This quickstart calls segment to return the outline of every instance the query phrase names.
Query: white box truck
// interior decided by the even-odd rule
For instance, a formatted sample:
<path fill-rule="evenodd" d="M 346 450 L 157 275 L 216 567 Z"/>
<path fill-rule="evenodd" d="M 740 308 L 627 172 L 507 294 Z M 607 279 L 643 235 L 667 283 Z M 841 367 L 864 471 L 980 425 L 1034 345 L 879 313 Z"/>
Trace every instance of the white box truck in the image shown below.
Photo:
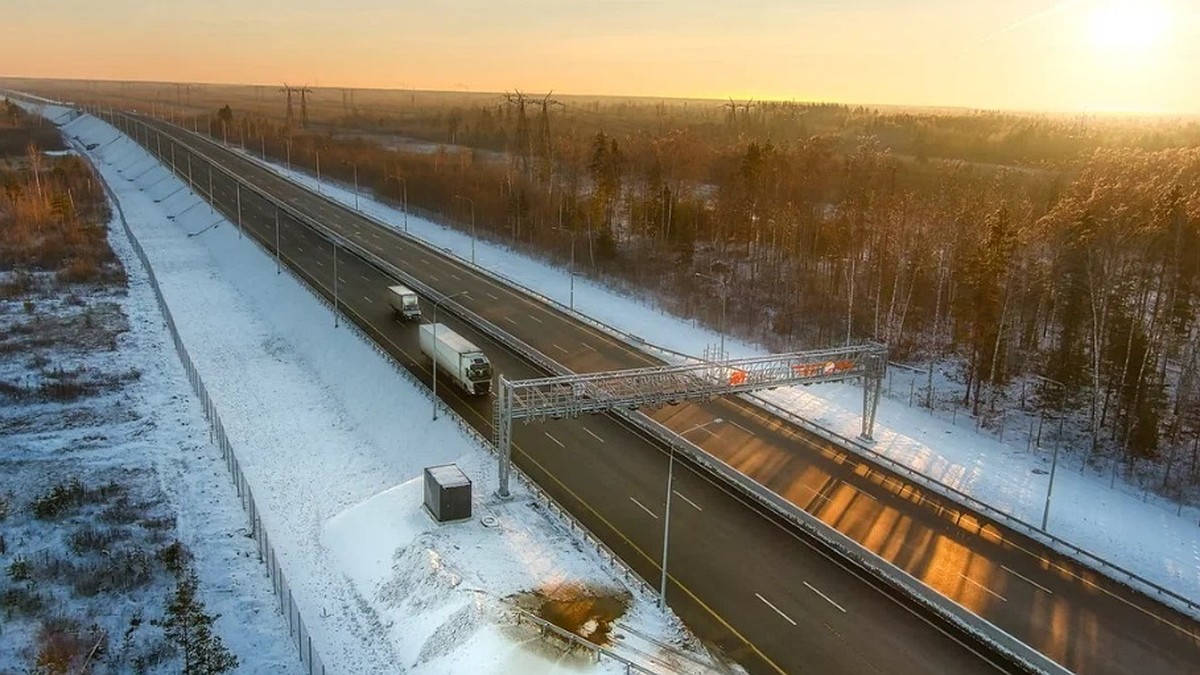
<path fill-rule="evenodd" d="M 492 373 L 490 363 L 482 351 L 472 343 L 443 324 L 422 324 L 419 328 L 419 341 L 422 352 L 437 362 L 438 368 L 454 379 L 468 394 L 479 395 L 487 394 L 490 390 Z"/>
<path fill-rule="evenodd" d="M 419 299 L 416 293 L 407 287 L 402 285 L 389 286 L 389 303 L 395 313 L 395 318 L 407 320 L 420 320 L 421 314 Z"/>

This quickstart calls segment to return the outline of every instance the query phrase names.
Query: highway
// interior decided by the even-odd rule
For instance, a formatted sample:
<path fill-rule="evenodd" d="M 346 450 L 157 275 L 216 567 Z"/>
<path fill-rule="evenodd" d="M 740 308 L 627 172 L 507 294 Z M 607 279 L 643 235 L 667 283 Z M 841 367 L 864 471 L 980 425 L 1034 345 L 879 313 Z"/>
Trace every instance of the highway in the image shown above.
<path fill-rule="evenodd" d="M 795 503 L 920 580 L 1072 670 L 1083 673 L 1193 673 L 1200 662 L 1200 627 L 1198 623 L 984 518 L 824 442 L 742 400 L 733 398 L 668 407 L 649 414 L 676 432 L 720 416 L 729 421 L 689 435 L 692 442 Z M 1004 662 L 990 663 L 939 622 L 895 600 L 882 584 L 830 557 L 821 545 L 770 518 L 694 470 L 678 471 L 672 516 L 670 605 L 692 629 L 755 672 L 992 672 L 1011 668 Z M 658 581 L 666 466 L 665 450 L 611 417 L 596 416 L 514 427 L 514 458 L 517 464 L 653 585 Z M 171 133 L 338 234 L 417 276 L 443 294 L 467 291 L 457 301 L 574 371 L 583 372 L 659 364 L 657 360 L 588 325 L 304 189 L 211 142 L 148 119 L 160 131 L 167 164 Z M 384 294 L 391 281 L 371 265 L 343 252 L 337 263 L 343 312 L 406 368 L 428 383 L 428 362 L 417 350 L 415 326 L 394 322 Z M 283 261 L 320 293 L 332 297 L 332 249 L 326 240 L 286 217 L 280 219 L 279 238 Z M 491 438 L 492 398 L 466 397 L 447 380 L 439 381 L 439 395 L 472 426 Z M 445 321 L 485 349 L 499 371 L 514 380 L 543 374 L 452 316 Z M 242 218 L 246 231 L 272 250 L 275 242 L 275 207 L 242 190 Z M 236 218 L 234 186 L 219 172 L 213 172 L 216 206 L 232 220 Z M 207 173 L 199 156 L 192 160 L 198 191 L 207 191 Z M 187 151 L 175 148 L 177 167 Z"/>

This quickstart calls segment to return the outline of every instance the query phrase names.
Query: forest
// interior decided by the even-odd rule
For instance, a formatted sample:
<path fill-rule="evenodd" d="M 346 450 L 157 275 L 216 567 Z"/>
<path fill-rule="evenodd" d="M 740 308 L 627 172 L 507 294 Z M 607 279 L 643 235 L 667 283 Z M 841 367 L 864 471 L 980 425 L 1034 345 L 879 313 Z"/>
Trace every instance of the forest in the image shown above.
<path fill-rule="evenodd" d="M 193 86 L 184 98 L 178 86 L 143 83 L 88 91 L 92 101 L 155 113 L 255 153 L 348 184 L 463 228 L 475 226 L 479 236 L 551 259 L 618 288 L 772 349 L 811 349 L 869 339 L 888 344 L 893 362 L 930 373 L 920 404 L 957 407 L 983 421 L 1013 407 L 1073 425 L 1080 441 L 1070 452 L 1132 471 L 1151 466 L 1158 489 L 1176 494 L 1200 484 L 1200 321 L 1200 119 L 1038 114 L 961 110 L 910 110 L 822 103 L 610 99 L 549 95 L 339 90 L 320 89 L 290 111 L 274 89 Z M 934 369 L 956 382 L 952 401 L 935 391 Z M 719 326 L 721 296 L 729 298 L 727 325 Z"/>

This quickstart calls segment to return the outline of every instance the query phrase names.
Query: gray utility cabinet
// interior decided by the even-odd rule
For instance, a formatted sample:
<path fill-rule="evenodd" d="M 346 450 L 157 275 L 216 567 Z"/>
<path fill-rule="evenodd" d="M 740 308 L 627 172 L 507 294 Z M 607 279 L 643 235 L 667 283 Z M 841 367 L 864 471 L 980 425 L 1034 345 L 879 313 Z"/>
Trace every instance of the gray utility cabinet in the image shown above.
<path fill-rule="evenodd" d="M 471 518 L 471 481 L 456 464 L 450 464 L 424 468 L 424 501 L 426 509 L 437 522 L 447 522 L 465 520 Z"/>

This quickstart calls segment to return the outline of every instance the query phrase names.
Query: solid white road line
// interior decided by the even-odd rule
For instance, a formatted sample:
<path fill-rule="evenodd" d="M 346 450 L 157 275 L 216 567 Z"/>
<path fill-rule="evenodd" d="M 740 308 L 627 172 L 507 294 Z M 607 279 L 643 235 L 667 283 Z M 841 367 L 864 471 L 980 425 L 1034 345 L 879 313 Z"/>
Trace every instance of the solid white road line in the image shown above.
<path fill-rule="evenodd" d="M 983 585 L 964 574 L 960 574 L 960 576 L 967 581 L 977 586 L 992 595 L 998 598 L 1003 601 L 1007 602 L 1007 599 Z"/>
<path fill-rule="evenodd" d="M 835 602 L 826 595 L 806 581 L 803 584 L 819 596 L 844 613 L 847 611 L 844 608 Z"/>
<path fill-rule="evenodd" d="M 606 442 L 605 440 L 593 432 L 585 427 L 583 430 L 598 441 L 602 443 Z"/>
<path fill-rule="evenodd" d="M 658 520 L 658 516 L 639 501 L 635 498 L 631 496 L 630 500 L 638 506 L 652 517 Z"/>
<path fill-rule="evenodd" d="M 673 491 L 674 494 L 697 510 L 702 512 L 703 510 L 700 506 L 679 492 L 674 490 Z"/>
<path fill-rule="evenodd" d="M 798 624 L 759 593 L 755 593 L 756 597 L 794 626 Z"/>
<path fill-rule="evenodd" d="M 1039 589 L 1049 594 L 1054 594 L 1051 590 L 1017 572 L 1006 566 L 1002 565 L 1002 569 L 1034 586 Z"/>
<path fill-rule="evenodd" d="M 544 431 L 545 436 L 547 437 L 561 448 L 565 448 L 565 445 L 560 441 L 549 433 Z"/>

